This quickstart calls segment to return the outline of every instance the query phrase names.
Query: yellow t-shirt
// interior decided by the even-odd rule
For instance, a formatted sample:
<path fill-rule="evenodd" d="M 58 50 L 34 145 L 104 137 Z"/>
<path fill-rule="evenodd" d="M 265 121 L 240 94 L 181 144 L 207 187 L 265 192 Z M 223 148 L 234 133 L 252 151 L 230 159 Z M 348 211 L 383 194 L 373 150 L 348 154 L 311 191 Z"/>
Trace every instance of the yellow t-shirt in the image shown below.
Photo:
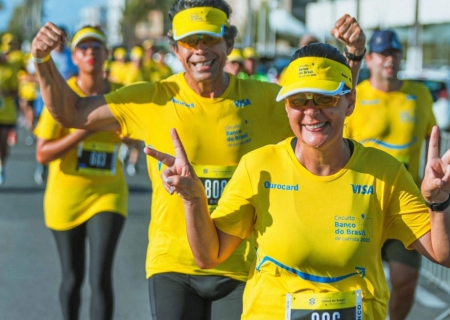
<path fill-rule="evenodd" d="M 291 145 L 292 137 L 276 145 L 267 146 L 250 153 L 243 158 L 226 188 L 217 208 L 212 215 L 216 226 L 224 232 L 242 238 L 255 237 L 257 254 L 244 294 L 244 308 L 243 319 L 284 319 L 287 295 L 292 294 L 292 310 L 300 307 L 305 313 L 308 307 L 319 312 L 330 312 L 313 305 L 300 304 L 313 294 L 324 293 L 337 293 L 332 299 L 342 299 L 340 292 L 350 292 L 360 290 L 362 294 L 362 307 L 365 320 L 384 320 L 389 293 L 382 266 L 381 247 L 387 238 L 396 238 L 408 246 L 430 230 L 429 215 L 418 188 L 402 164 L 389 155 L 373 148 L 367 148 L 354 141 L 354 151 L 350 160 L 342 170 L 330 176 L 315 176 L 299 163 Z M 348 307 L 354 314 L 358 311 L 355 305 Z M 340 319 L 352 319 L 342 313 Z"/>
<path fill-rule="evenodd" d="M 97 213 L 104 212 L 113 212 L 126 217 L 127 211 L 128 189 L 122 168 L 122 164 L 118 157 L 119 148 L 122 142 L 117 132 L 96 132 L 86 138 L 75 148 L 66 153 L 63 157 L 50 162 L 48 179 L 44 199 L 44 216 L 47 227 L 54 230 L 68 230 L 85 222 Z M 34 132 L 38 138 L 49 140 L 59 139 L 71 133 L 77 129 L 67 129 L 58 124 L 51 115 L 47 108 L 44 108 Z M 85 96 L 76 84 L 76 76 L 68 80 L 69 87 L 80 96 Z M 116 86 L 112 84 L 112 89 Z"/>
<path fill-rule="evenodd" d="M 0 67 L 0 124 L 9 125 L 15 125 L 17 118 L 17 109 L 15 101 L 15 96 L 11 93 L 17 90 L 18 84 L 17 74 L 12 66 L 8 64 L 2 64 Z"/>
<path fill-rule="evenodd" d="M 127 76 L 128 69 L 126 63 L 118 61 L 112 61 L 110 64 L 109 75 L 109 79 L 113 82 L 121 84 L 124 84 L 125 80 Z"/>
<path fill-rule="evenodd" d="M 275 98 L 279 90 L 278 85 L 251 80 L 242 81 L 231 75 L 228 87 L 222 96 L 213 99 L 199 96 L 187 85 L 183 72 L 160 82 L 153 83 L 144 82 L 131 85 L 105 96 L 109 107 L 121 126 L 123 136 L 142 141 L 162 152 L 174 154 L 174 150 L 170 135 L 170 128 L 176 128 L 182 140 L 188 156 L 194 165 L 197 173 L 203 181 L 208 194 L 211 211 L 216 204 L 223 188 L 231 176 L 241 157 L 248 152 L 264 145 L 278 142 L 292 134 L 286 114 L 283 102 L 276 103 Z M 195 275 L 220 275 L 246 281 L 250 265 L 253 259 L 254 253 L 248 241 L 244 242 L 232 257 L 214 269 L 202 270 L 196 264 L 187 240 L 184 207 L 180 197 L 169 195 L 163 187 L 160 175 L 165 166 L 150 157 L 146 159 L 153 190 L 146 267 L 147 278 L 156 273 L 169 272 L 176 272 Z"/>
<path fill-rule="evenodd" d="M 165 65 L 163 65 L 152 60 L 147 60 L 143 62 L 143 69 L 142 67 L 143 77 L 145 81 L 147 81 L 156 82 L 165 79 L 173 74 L 171 68 Z"/>
<path fill-rule="evenodd" d="M 420 183 L 419 173 L 421 149 L 425 138 L 429 137 L 432 127 L 437 124 L 432 111 L 432 98 L 427 88 L 422 84 L 410 81 L 404 81 L 400 90 L 393 92 L 382 92 L 372 87 L 368 79 L 356 86 L 356 103 L 354 112 L 351 116 L 347 117 L 344 135 L 360 142 L 364 145 L 375 147 L 388 153 L 407 166 L 408 170 L 413 176 L 416 183 Z"/>
<path fill-rule="evenodd" d="M 29 81 L 27 78 L 27 72 L 22 70 L 18 73 L 19 84 L 18 91 L 18 93 L 19 97 L 27 101 L 34 101 L 37 97 L 39 87 L 38 83 L 37 83 L 33 81 Z"/>
<path fill-rule="evenodd" d="M 141 81 L 144 81 L 143 73 L 141 68 L 139 68 L 131 62 L 126 63 L 126 72 L 123 78 L 122 84 L 126 85 Z"/>

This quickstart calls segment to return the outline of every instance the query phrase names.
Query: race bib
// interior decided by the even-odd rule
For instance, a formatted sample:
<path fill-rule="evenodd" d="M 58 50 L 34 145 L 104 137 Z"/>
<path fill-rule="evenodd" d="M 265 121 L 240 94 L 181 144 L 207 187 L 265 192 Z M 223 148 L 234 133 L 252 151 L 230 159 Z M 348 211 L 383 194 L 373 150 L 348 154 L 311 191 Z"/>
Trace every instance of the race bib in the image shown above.
<path fill-rule="evenodd" d="M 223 166 L 201 165 L 193 165 L 195 172 L 202 182 L 205 189 L 206 194 L 208 201 L 208 206 L 211 214 L 216 208 L 219 200 L 221 196 L 226 185 L 232 176 L 237 166 Z"/>
<path fill-rule="evenodd" d="M 81 142 L 78 148 L 77 161 L 77 169 L 79 173 L 93 175 L 107 175 L 111 176 L 116 174 L 116 169 L 118 145 L 110 143 L 88 142 Z"/>
<path fill-rule="evenodd" d="M 286 313 L 285 320 L 363 320 L 362 297 L 361 290 L 355 290 L 357 291 L 330 293 L 300 293 L 292 294 L 288 293 L 286 296 Z"/>

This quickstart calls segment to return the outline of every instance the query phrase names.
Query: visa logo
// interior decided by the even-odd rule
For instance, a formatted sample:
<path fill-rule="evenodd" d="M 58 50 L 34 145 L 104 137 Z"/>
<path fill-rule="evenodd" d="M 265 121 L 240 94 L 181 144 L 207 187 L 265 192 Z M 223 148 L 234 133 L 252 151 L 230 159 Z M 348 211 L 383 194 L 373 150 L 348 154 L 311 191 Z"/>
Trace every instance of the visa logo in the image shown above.
<path fill-rule="evenodd" d="M 238 108 L 243 108 L 248 106 L 252 104 L 251 103 L 250 99 L 246 98 L 248 99 L 245 99 L 234 101 L 234 103 L 237 109 Z"/>
<path fill-rule="evenodd" d="M 354 194 L 361 194 L 363 195 L 374 194 L 373 189 L 374 189 L 372 185 L 357 185 L 351 184 L 352 188 Z"/>
<path fill-rule="evenodd" d="M 361 105 L 375 105 L 380 103 L 380 100 L 378 99 L 374 99 L 372 100 L 361 100 Z"/>

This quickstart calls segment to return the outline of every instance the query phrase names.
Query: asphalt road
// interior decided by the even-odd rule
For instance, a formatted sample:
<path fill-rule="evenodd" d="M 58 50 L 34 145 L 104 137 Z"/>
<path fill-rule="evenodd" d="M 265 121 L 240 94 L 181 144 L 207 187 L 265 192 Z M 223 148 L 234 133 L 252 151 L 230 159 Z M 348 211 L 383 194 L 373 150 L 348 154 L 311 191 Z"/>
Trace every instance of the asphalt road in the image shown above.
<path fill-rule="evenodd" d="M 20 130 L 18 144 L 11 148 L 11 155 L 6 168 L 7 181 L 0 189 L 0 320 L 61 320 L 58 298 L 58 286 L 60 279 L 59 263 L 55 245 L 51 233 L 45 226 L 43 220 L 42 202 L 44 190 L 44 186 L 37 186 L 32 176 L 35 168 L 34 146 L 26 146 L 24 142 L 25 134 Z M 136 177 L 127 177 L 130 189 L 129 206 L 129 216 L 124 227 L 117 250 L 114 271 L 114 279 L 116 303 L 115 312 L 115 320 L 132 320 L 151 319 L 144 268 L 147 241 L 151 187 L 146 171 L 144 154 L 142 155 L 139 164 L 140 171 Z M 444 315 L 450 308 L 450 296 L 422 276 L 417 292 L 416 302 L 408 320 L 437 320 L 450 319 L 450 315 Z M 89 287 L 85 281 L 80 320 L 88 319 Z"/>

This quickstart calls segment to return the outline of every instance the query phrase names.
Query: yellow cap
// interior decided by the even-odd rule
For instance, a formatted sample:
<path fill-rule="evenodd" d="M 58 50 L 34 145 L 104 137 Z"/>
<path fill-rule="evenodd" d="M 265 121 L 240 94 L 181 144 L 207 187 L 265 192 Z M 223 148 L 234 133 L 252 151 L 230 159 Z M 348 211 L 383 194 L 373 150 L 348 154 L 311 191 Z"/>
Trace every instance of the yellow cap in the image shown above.
<path fill-rule="evenodd" d="M 194 7 L 196 8 L 191 8 L 181 11 L 174 16 L 172 25 L 174 41 L 195 34 L 206 34 L 217 37 L 223 36 L 225 30 L 225 26 L 229 25 L 228 19 L 226 13 L 219 9 L 211 7 Z"/>
<path fill-rule="evenodd" d="M 245 59 L 251 59 L 258 58 L 258 55 L 255 49 L 251 47 L 246 47 L 243 51 L 243 55 Z"/>
<path fill-rule="evenodd" d="M 71 47 L 73 51 L 77 45 L 81 42 L 87 39 L 93 39 L 97 40 L 101 42 L 106 46 L 107 40 L 104 34 L 99 30 L 95 28 L 91 27 L 84 27 L 77 31 L 74 36 L 72 40 Z"/>
<path fill-rule="evenodd" d="M 231 52 L 227 57 L 227 60 L 231 62 L 237 62 L 242 63 L 244 62 L 244 58 L 243 58 L 241 50 L 237 48 L 234 48 Z"/>
<path fill-rule="evenodd" d="M 15 36 L 13 34 L 9 33 L 5 33 L 2 37 L 1 41 L 3 45 L 4 44 L 8 44 L 14 40 L 15 40 Z"/>
<path fill-rule="evenodd" d="M 125 58 L 126 54 L 126 50 L 122 47 L 119 47 L 114 50 L 113 55 L 114 59 L 121 59 Z"/>
<path fill-rule="evenodd" d="M 143 56 L 143 49 L 141 47 L 137 46 L 136 46 L 132 48 L 130 52 L 130 59 L 133 60 L 138 60 L 142 58 Z"/>
<path fill-rule="evenodd" d="M 331 59 L 319 57 L 303 57 L 295 60 L 290 63 L 285 74 L 283 85 L 277 96 L 276 101 L 280 101 L 285 98 L 296 93 L 307 92 L 318 93 L 328 95 L 338 95 L 345 92 L 345 86 L 352 90 L 352 74 L 350 68 L 341 63 Z"/>
<path fill-rule="evenodd" d="M 5 43 L 1 45 L 0 50 L 3 53 L 7 53 L 11 50 L 11 46 L 9 44 Z"/>
<path fill-rule="evenodd" d="M 147 39 L 143 41 L 142 46 L 145 49 L 149 49 L 153 47 L 154 45 L 154 44 L 153 40 L 149 39 Z"/>

